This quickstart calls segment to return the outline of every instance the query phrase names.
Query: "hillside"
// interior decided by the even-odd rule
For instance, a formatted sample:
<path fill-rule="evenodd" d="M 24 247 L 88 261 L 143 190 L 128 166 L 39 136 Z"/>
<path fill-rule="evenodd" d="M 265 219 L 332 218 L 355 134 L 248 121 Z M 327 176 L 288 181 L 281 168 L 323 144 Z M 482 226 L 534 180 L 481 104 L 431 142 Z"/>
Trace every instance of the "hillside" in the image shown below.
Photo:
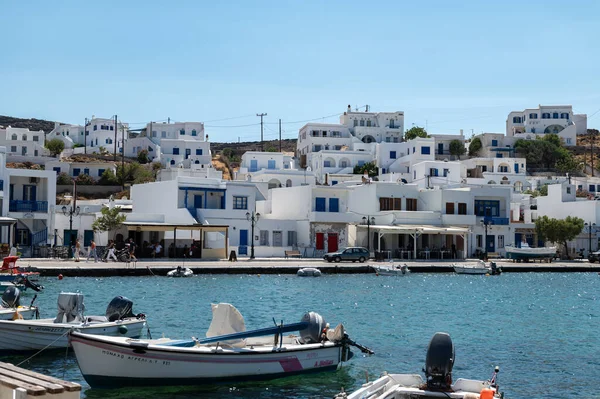
<path fill-rule="evenodd" d="M 15 118 L 13 117 L 0 115 L 0 126 L 7 127 L 9 126 L 19 128 L 28 128 L 32 131 L 37 131 L 42 130 L 47 133 L 53 130 L 55 122 L 51 121 L 43 120 L 34 118 L 30 119 Z"/>
<path fill-rule="evenodd" d="M 255 141 L 251 142 L 235 142 L 229 143 L 211 142 L 211 150 L 215 153 L 220 152 L 227 148 L 231 149 L 236 155 L 240 156 L 247 151 L 260 151 L 260 141 Z M 284 139 L 282 142 L 282 152 L 295 152 L 296 148 L 296 139 Z M 279 151 L 279 140 L 272 140 L 270 141 L 264 141 L 264 151 L 272 150 Z"/>

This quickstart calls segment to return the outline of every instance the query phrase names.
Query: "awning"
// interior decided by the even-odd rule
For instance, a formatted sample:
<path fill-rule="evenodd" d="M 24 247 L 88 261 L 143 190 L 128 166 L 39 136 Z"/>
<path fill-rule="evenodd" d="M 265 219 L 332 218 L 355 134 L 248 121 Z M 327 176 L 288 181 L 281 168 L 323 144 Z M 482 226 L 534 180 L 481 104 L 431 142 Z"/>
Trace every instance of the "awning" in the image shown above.
<path fill-rule="evenodd" d="M 438 234 L 436 233 L 445 234 L 462 235 L 470 232 L 469 228 L 453 226 L 443 227 L 445 226 L 421 225 L 373 225 L 357 224 L 357 227 L 362 228 L 367 228 L 379 231 L 384 231 L 390 233 L 403 233 Z"/>
<path fill-rule="evenodd" d="M 122 224 L 129 230 L 144 231 L 172 231 L 176 229 L 179 230 L 192 230 L 215 231 L 220 232 L 228 229 L 229 225 L 215 225 L 189 224 L 183 225 L 162 223 L 142 222 L 129 222 L 127 221 Z"/>
<path fill-rule="evenodd" d="M 17 221 L 18 220 L 13 218 L 7 217 L 0 217 L 0 226 L 9 226 L 16 223 Z"/>

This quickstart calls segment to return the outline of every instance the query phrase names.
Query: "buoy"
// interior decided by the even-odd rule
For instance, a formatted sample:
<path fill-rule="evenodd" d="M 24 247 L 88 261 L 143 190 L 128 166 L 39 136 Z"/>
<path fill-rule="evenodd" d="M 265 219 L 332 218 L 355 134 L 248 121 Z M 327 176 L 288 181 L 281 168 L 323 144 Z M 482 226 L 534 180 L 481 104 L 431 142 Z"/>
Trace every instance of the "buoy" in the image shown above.
<path fill-rule="evenodd" d="M 119 333 L 124 335 L 125 334 L 128 332 L 128 328 L 126 326 L 122 325 L 118 327 L 118 331 Z"/>
<path fill-rule="evenodd" d="M 480 399 L 493 399 L 494 397 L 494 390 L 490 388 L 483 388 L 480 393 Z"/>
<path fill-rule="evenodd" d="M 61 274 L 59 274 L 58 277 L 59 280 L 62 280 L 63 279 L 63 275 Z"/>

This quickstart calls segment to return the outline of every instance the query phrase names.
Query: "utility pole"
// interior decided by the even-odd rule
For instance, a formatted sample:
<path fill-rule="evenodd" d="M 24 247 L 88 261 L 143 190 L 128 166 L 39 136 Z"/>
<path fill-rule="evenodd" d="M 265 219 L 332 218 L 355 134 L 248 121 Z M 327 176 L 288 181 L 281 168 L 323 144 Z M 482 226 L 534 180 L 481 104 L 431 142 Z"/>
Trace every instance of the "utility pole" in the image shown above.
<path fill-rule="evenodd" d="M 427 189 L 431 188 L 430 187 L 430 177 L 432 176 L 428 175 L 425 175 L 425 176 L 427 179 Z"/>
<path fill-rule="evenodd" d="M 263 117 L 268 115 L 266 114 L 268 113 L 261 113 L 259 114 L 255 114 L 261 118 L 261 151 L 264 151 L 263 134 Z"/>
<path fill-rule="evenodd" d="M 115 123 L 114 129 L 115 133 L 114 142 L 114 155 L 113 160 L 116 161 L 117 147 L 117 125 L 118 121 L 117 115 L 115 115 L 114 120 L 114 125 Z"/>
<path fill-rule="evenodd" d="M 87 154 L 87 128 L 88 120 L 86 116 L 85 120 L 84 129 L 84 153 Z"/>
<path fill-rule="evenodd" d="M 282 147 L 281 130 L 281 119 L 279 119 L 279 152 L 282 152 Z"/>
<path fill-rule="evenodd" d="M 124 175 L 124 152 L 125 148 L 124 133 L 124 128 L 125 127 L 121 126 L 122 136 L 122 143 L 121 147 L 122 155 L 122 172 Z M 123 179 L 122 191 L 123 190 L 124 192 L 125 188 L 124 185 L 125 183 Z"/>
<path fill-rule="evenodd" d="M 590 134 L 591 142 L 591 174 L 593 178 L 594 176 L 594 133 L 592 133 Z"/>

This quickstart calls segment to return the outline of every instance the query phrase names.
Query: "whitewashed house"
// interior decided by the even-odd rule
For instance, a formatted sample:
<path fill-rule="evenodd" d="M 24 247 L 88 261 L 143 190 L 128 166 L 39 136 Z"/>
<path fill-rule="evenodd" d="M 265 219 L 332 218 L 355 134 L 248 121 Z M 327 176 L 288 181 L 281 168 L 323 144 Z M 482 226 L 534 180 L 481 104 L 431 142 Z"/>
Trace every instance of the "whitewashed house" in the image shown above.
<path fill-rule="evenodd" d="M 88 175 L 95 180 L 99 180 L 102 175 L 105 171 L 110 170 L 114 173 L 116 173 L 116 164 L 112 162 L 66 162 L 57 160 L 55 161 L 49 161 L 45 163 L 45 170 L 50 171 L 54 171 L 57 175 L 61 173 L 65 173 L 71 177 L 76 178 L 81 175 Z"/>
<path fill-rule="evenodd" d="M 235 180 L 242 180 L 256 182 L 267 182 L 269 189 L 283 187 L 289 187 L 301 185 L 315 185 L 315 176 L 313 172 L 306 169 L 298 169 L 295 158 L 288 154 L 280 152 L 265 152 L 247 151 L 242 155 L 239 169 L 235 174 Z"/>
<path fill-rule="evenodd" d="M 27 128 L 16 128 L 9 126 L 5 129 L 0 128 L 0 146 L 6 147 L 6 155 L 7 155 L 15 160 L 25 160 L 32 157 L 45 156 L 49 155 L 49 151 L 44 146 L 44 141 L 45 135 L 43 130 L 31 131 Z"/>
<path fill-rule="evenodd" d="M 461 162 L 467 170 L 466 173 L 466 182 L 469 184 L 511 186 L 515 192 L 519 193 L 532 187 L 526 172 L 526 158 L 471 158 L 461 161 Z"/>

